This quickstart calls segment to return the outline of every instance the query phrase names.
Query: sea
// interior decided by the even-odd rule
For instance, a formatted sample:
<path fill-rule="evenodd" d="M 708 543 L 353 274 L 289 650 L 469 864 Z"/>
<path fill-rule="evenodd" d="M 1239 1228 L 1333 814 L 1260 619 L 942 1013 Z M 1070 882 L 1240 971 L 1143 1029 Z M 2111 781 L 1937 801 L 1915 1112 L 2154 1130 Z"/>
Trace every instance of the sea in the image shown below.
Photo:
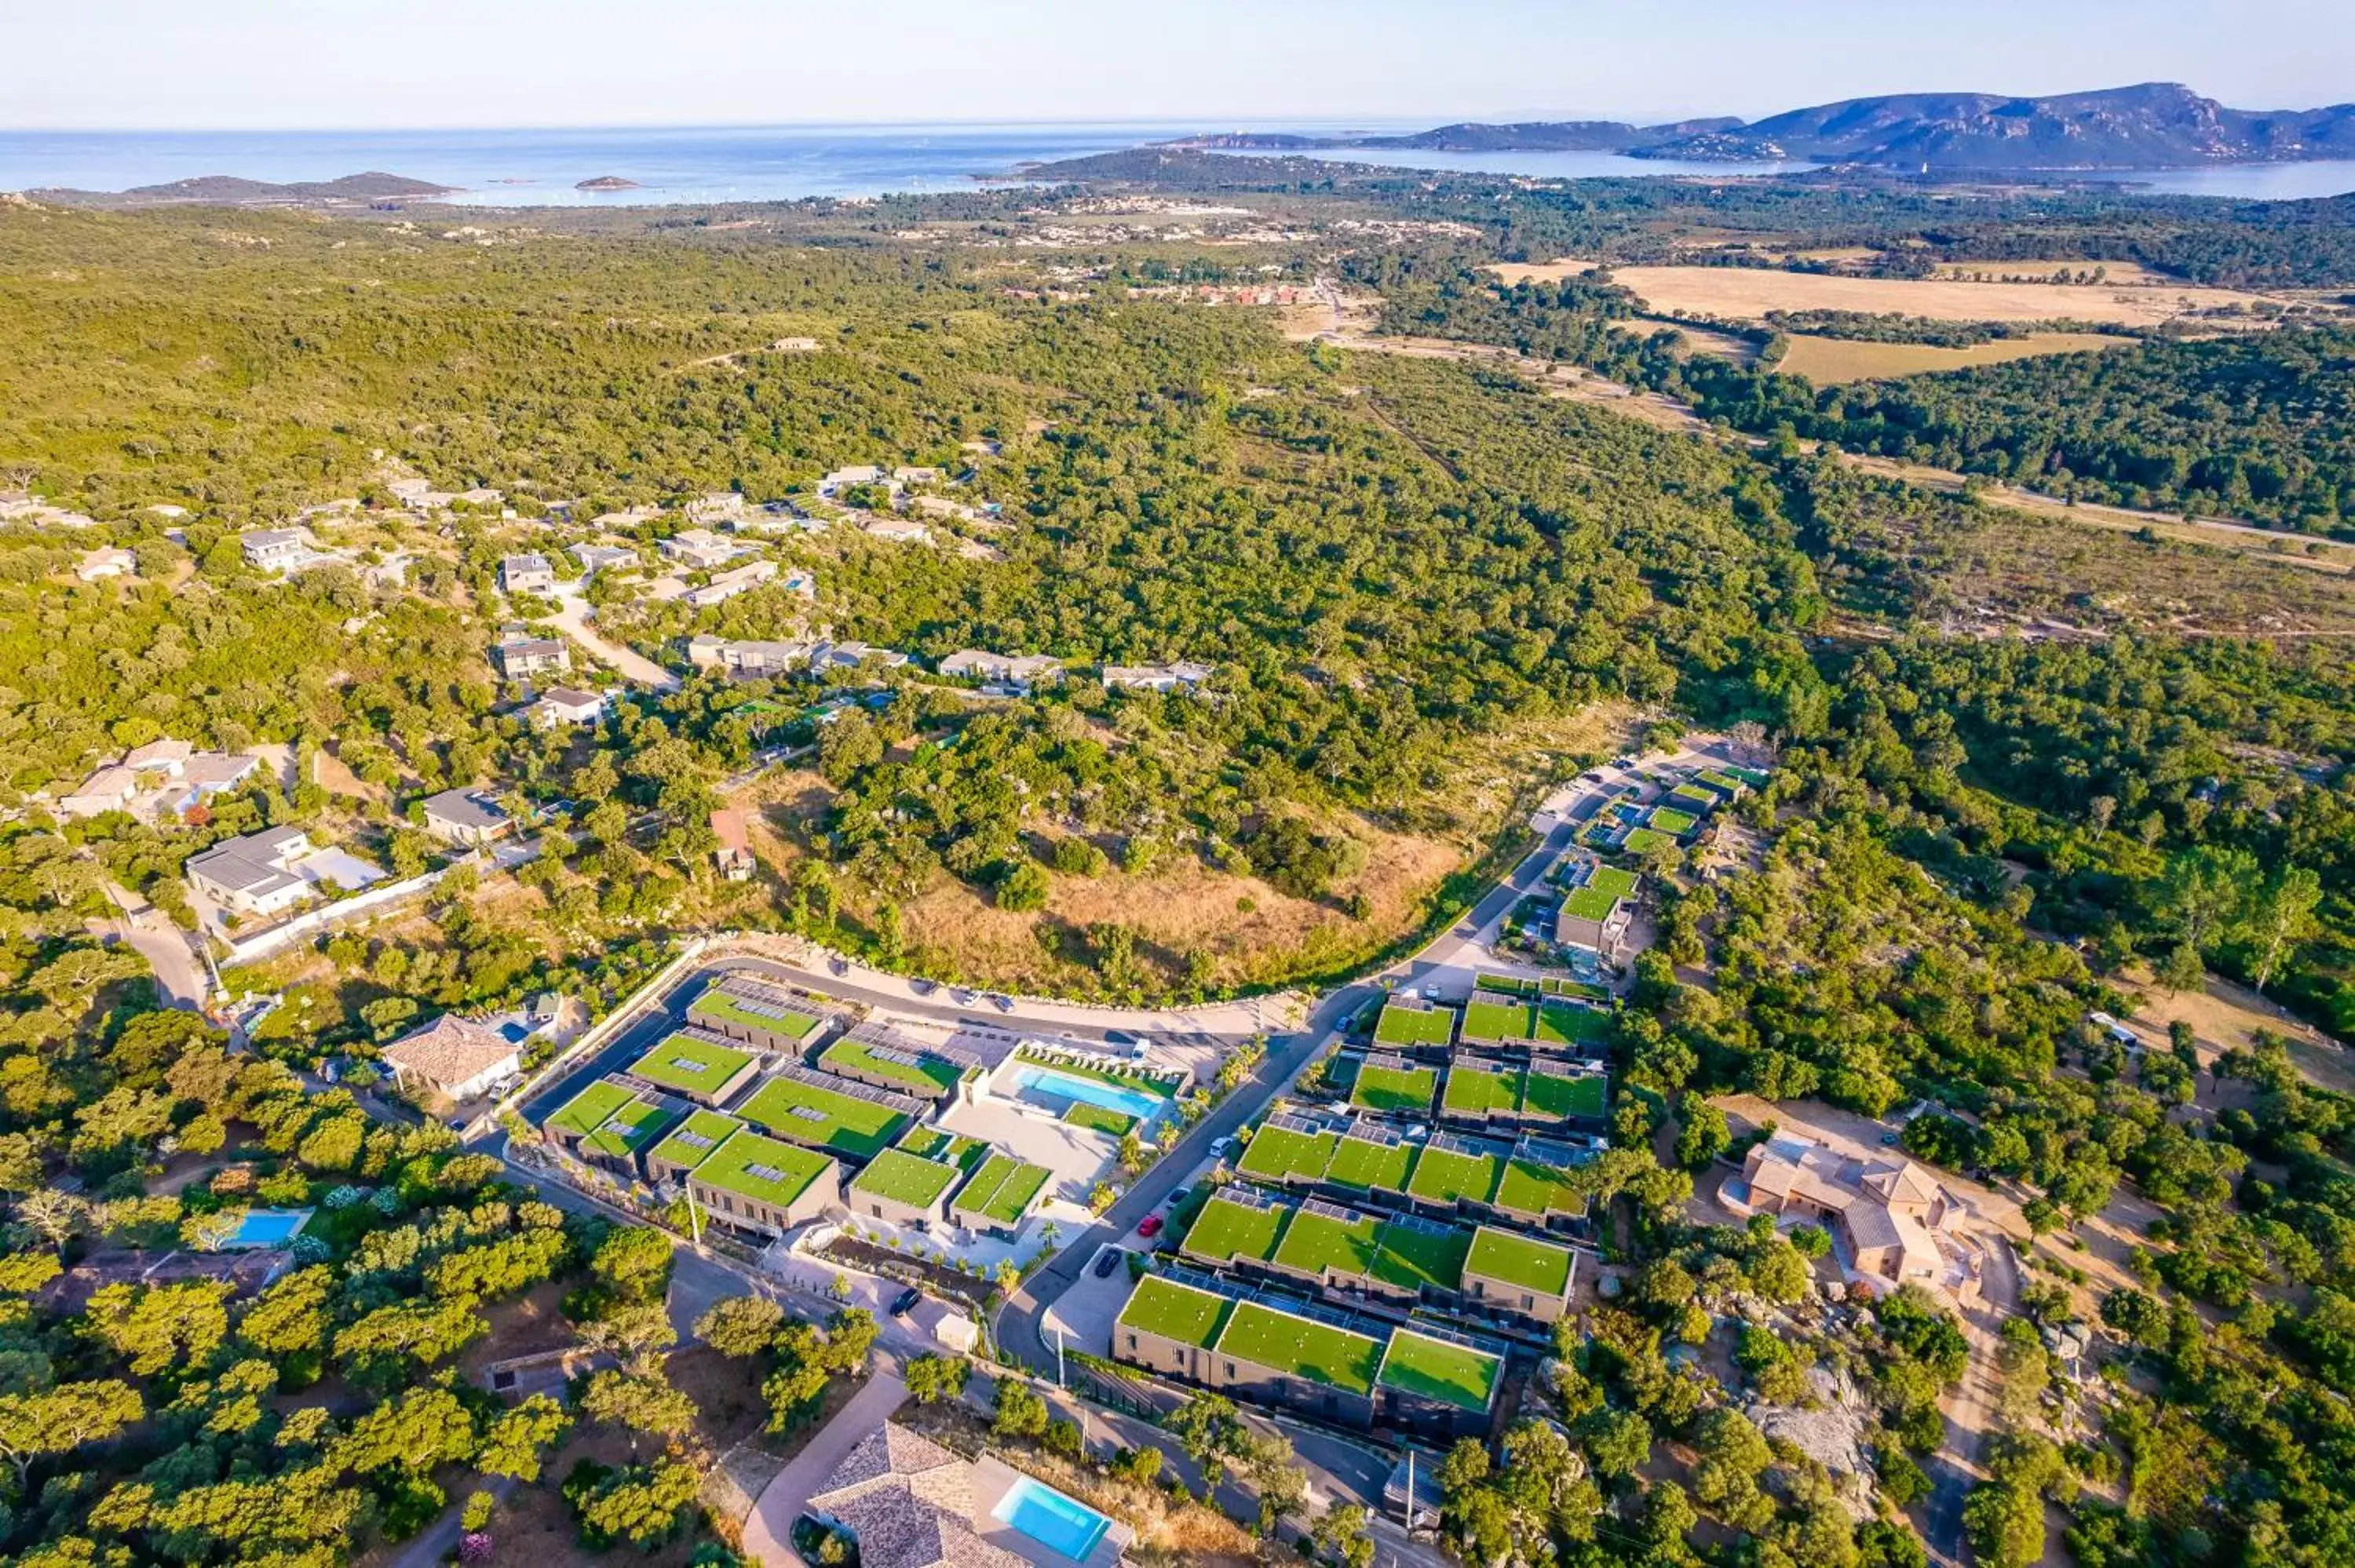
<path fill-rule="evenodd" d="M 979 179 L 1018 179 L 1022 164 L 1092 155 L 1203 133 L 1200 122 L 1065 122 L 812 124 L 747 127 L 306 132 L 0 132 L 0 191 L 65 187 L 108 192 L 219 174 L 284 184 L 378 170 L 454 187 L 453 203 L 497 207 L 666 205 L 932 193 L 973 189 Z M 1709 164 L 1633 158 L 1607 153 L 1451 153 L 1328 149 L 1305 156 L 1432 170 L 1565 178 L 1772 175 L 1807 167 L 1799 164 Z M 2355 161 L 2096 175 L 2153 191 L 2256 199 L 2285 199 L 2355 192 Z M 1420 122 L 1337 124 L 1267 123 L 1253 128 L 1313 135 L 1377 134 L 1420 129 Z M 628 189 L 583 193 L 577 184 L 610 176 L 632 182 Z"/>

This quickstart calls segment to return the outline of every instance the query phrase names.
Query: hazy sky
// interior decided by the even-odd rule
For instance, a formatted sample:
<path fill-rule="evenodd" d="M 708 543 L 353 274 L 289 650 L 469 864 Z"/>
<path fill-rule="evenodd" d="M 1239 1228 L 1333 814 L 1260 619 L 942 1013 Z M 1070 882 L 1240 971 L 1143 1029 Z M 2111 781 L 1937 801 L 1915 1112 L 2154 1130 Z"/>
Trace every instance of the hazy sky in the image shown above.
<path fill-rule="evenodd" d="M 924 120 L 1156 119 L 1221 127 L 1298 120 L 1554 117 L 1662 118 L 1700 111 L 1758 115 L 1837 98 L 1915 89 L 2043 93 L 2156 79 L 2182 80 L 2238 108 L 2301 107 L 2355 99 L 2355 5 L 2343 0 L 1198 0 L 1177 4 L 981 0 L 0 0 L 0 58 L 9 59 L 0 123 L 12 128 L 529 126 Z"/>

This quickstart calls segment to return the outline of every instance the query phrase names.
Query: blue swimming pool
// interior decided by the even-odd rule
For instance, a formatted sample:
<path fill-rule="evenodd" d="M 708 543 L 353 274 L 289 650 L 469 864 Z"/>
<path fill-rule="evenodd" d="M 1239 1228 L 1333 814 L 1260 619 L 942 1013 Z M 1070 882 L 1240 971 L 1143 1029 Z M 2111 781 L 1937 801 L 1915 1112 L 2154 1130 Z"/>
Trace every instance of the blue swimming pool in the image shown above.
<path fill-rule="evenodd" d="M 1018 1478 L 993 1510 L 993 1517 L 1030 1539 L 1074 1561 L 1084 1560 L 1110 1528 L 1111 1520 L 1095 1510 L 1029 1478 Z"/>
<path fill-rule="evenodd" d="M 1167 1097 L 1146 1091 L 1127 1088 L 1097 1079 L 1072 1075 L 1049 1067 L 1026 1065 L 1018 1069 L 1015 1081 L 1018 1086 L 1070 1100 L 1077 1100 L 1142 1119 L 1150 1119 L 1167 1105 Z"/>
<path fill-rule="evenodd" d="M 219 1245 L 224 1249 L 280 1246 L 290 1241 L 299 1233 L 313 1213 L 310 1209 L 293 1210 L 252 1210 L 245 1215 L 238 1230 Z"/>

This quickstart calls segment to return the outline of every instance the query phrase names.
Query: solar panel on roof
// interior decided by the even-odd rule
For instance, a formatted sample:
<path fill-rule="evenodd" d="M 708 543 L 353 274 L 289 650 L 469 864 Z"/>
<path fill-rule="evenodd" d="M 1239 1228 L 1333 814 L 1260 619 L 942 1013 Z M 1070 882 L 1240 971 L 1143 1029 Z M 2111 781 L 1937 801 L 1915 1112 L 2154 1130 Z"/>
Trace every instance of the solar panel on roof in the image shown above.
<path fill-rule="evenodd" d="M 923 1061 L 915 1054 L 887 1046 L 868 1047 L 868 1054 L 875 1060 L 920 1069 Z"/>
<path fill-rule="evenodd" d="M 675 1056 L 669 1060 L 668 1066 L 691 1075 L 700 1074 L 707 1070 L 706 1064 L 688 1058 Z"/>
<path fill-rule="evenodd" d="M 745 1168 L 748 1174 L 768 1182 L 782 1183 L 786 1180 L 785 1173 L 773 1166 L 757 1162 L 750 1164 Z"/>
<path fill-rule="evenodd" d="M 688 1130 L 682 1130 L 676 1135 L 677 1140 L 692 1148 L 708 1149 L 714 1146 L 715 1140 L 698 1133 Z"/>
<path fill-rule="evenodd" d="M 789 1114 L 799 1118 L 822 1123 L 831 1119 L 826 1113 L 809 1106 L 795 1106 L 789 1108 Z"/>

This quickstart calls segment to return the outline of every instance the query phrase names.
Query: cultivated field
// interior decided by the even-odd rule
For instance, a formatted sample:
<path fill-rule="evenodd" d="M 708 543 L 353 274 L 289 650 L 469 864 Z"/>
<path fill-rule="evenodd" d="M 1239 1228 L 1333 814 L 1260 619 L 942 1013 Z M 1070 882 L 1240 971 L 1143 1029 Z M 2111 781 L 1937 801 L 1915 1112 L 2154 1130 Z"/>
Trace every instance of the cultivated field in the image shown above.
<path fill-rule="evenodd" d="M 2008 280 L 2045 280 L 2062 273 L 2075 275 L 2096 268 L 2104 272 L 2103 284 L 2182 288 L 2180 281 L 2126 260 L 2094 261 L 2079 260 L 2009 260 L 1998 261 L 1966 261 L 1940 264 L 1933 270 L 1934 278 L 2000 281 Z M 1870 260 L 1872 253 L 1865 252 L 1862 259 Z"/>
<path fill-rule="evenodd" d="M 1763 322 L 1768 311 L 1834 310 L 1964 321 L 2094 321 L 2129 325 L 2152 325 L 2203 313 L 2285 302 L 2238 291 L 2177 285 L 2156 287 L 1976 282 L 1949 280 L 1882 280 L 1753 269 L 1663 266 L 1619 268 L 1613 277 L 1657 312 Z"/>
<path fill-rule="evenodd" d="M 2097 351 L 2129 345 L 2137 340 L 2101 334 L 2041 332 L 2013 339 L 1998 339 L 1959 349 L 1923 344 L 1843 340 L 1800 334 L 1791 335 L 1787 352 L 1775 369 L 1827 385 L 1954 370 L 2051 354 Z"/>

